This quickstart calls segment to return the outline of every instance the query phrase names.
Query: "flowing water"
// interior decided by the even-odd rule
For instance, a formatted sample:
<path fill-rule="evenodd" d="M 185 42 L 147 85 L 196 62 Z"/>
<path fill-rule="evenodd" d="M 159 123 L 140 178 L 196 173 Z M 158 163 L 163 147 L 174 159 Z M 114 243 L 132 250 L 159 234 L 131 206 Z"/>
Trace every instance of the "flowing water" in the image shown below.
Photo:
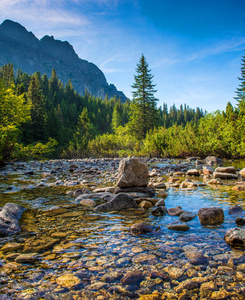
<path fill-rule="evenodd" d="M 71 162 L 36 162 L 12 164 L 1 170 L 0 181 L 0 207 L 10 202 L 24 206 L 26 209 L 20 221 L 21 231 L 11 236 L 0 238 L 0 248 L 11 243 L 17 243 L 16 249 L 7 252 L 0 249 L 0 299 L 150 299 L 245 299 L 245 251 L 237 249 L 233 249 L 224 242 L 224 235 L 227 229 L 236 227 L 235 220 L 237 216 L 229 215 L 227 209 L 238 203 L 245 211 L 245 192 L 236 192 L 231 189 L 235 181 L 223 181 L 223 186 L 205 186 L 199 185 L 194 189 L 182 189 L 171 187 L 165 191 L 169 194 L 165 200 L 166 208 L 180 206 L 186 211 L 197 213 L 200 208 L 214 206 L 220 207 L 224 210 L 225 218 L 221 225 L 213 226 L 202 226 L 197 216 L 188 223 L 190 229 L 185 232 L 168 230 L 166 225 L 179 219 L 170 215 L 154 217 L 150 210 L 138 210 L 132 209 L 119 212 L 103 213 L 95 213 L 93 209 L 75 203 L 75 197 L 67 192 L 73 190 L 84 188 L 91 191 L 95 188 L 114 185 L 118 162 L 117 160 L 101 161 L 97 160 L 82 162 L 83 170 L 88 171 L 75 175 L 67 170 Z M 136 236 L 130 233 L 130 226 L 138 221 L 160 227 L 160 232 Z M 164 182 L 168 177 L 167 165 L 173 167 L 176 161 L 155 161 L 151 168 L 156 167 Z M 206 260 L 199 263 L 191 263 L 186 254 L 189 250 L 202 253 Z M 22 253 L 34 253 L 29 261 L 19 262 L 15 259 Z M 241 168 L 245 167 L 245 161 L 223 163 Z M 45 172 L 49 173 L 45 180 L 41 178 Z M 202 179 L 191 178 L 199 184 Z M 123 279 L 128 273 L 129 281 Z M 28 174 L 27 170 L 32 170 L 33 174 Z M 101 199 L 94 200 L 101 204 Z"/>

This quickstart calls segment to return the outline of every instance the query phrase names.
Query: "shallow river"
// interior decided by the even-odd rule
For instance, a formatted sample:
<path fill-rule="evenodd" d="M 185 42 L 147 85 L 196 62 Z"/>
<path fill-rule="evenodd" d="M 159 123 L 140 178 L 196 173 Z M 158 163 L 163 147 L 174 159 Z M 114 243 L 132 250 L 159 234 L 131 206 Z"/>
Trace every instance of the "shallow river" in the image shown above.
<path fill-rule="evenodd" d="M 85 160 L 73 162 L 84 171 L 78 174 L 69 169 L 73 161 L 64 161 L 17 163 L 9 165 L 0 171 L 0 207 L 11 201 L 27 208 L 20 221 L 21 231 L 9 237 L 0 237 L 0 248 L 10 243 L 17 243 L 16 249 L 8 251 L 0 251 L 0 299 L 147 299 L 151 300 L 164 299 L 245 299 L 245 251 L 236 249 L 232 249 L 224 242 L 224 235 L 227 229 L 236 227 L 235 220 L 238 216 L 228 215 L 228 209 L 238 203 L 245 211 L 245 192 L 237 192 L 232 190 L 236 180 L 227 181 L 223 180 L 224 184 L 219 186 L 199 185 L 193 189 L 182 189 L 171 186 L 165 190 L 168 194 L 165 200 L 166 208 L 180 206 L 186 211 L 197 213 L 200 208 L 214 206 L 223 208 L 225 216 L 224 222 L 217 226 L 202 226 L 197 216 L 188 223 L 190 230 L 183 232 L 170 230 L 165 226 L 179 218 L 167 215 L 155 217 L 151 213 L 152 208 L 147 210 L 133 209 L 120 212 L 102 213 L 95 213 L 92 208 L 84 207 L 74 202 L 76 197 L 66 192 L 84 188 L 91 191 L 95 188 L 115 185 L 118 160 Z M 196 166 L 184 161 L 156 161 L 149 161 L 150 170 L 155 168 L 158 174 L 157 179 L 167 183 L 170 173 L 177 169 L 172 166 L 184 164 L 185 168 L 190 169 Z M 160 232 L 136 236 L 130 233 L 130 226 L 137 222 L 160 226 Z M 19 262 L 15 258 L 22 253 L 35 253 L 29 261 Z M 190 261 L 189 251 L 201 253 L 202 258 L 200 262 Z M 245 167 L 245 161 L 223 163 L 241 168 Z M 202 182 L 203 178 L 190 178 L 198 184 Z M 179 176 L 181 182 L 186 176 Z M 94 199 L 99 204 L 102 200 Z"/>

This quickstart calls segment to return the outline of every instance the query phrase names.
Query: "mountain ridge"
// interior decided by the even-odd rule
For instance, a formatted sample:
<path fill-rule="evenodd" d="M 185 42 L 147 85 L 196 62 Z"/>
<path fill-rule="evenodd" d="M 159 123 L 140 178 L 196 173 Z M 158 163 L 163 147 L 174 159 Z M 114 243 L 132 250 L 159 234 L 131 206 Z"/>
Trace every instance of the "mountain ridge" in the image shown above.
<path fill-rule="evenodd" d="M 28 74 L 32 74 L 38 71 L 42 74 L 46 73 L 49 78 L 52 72 L 52 69 L 55 68 L 58 78 L 65 84 L 70 78 L 75 90 L 79 93 L 83 95 L 86 90 L 93 96 L 105 98 L 107 94 L 109 98 L 115 96 L 120 97 L 123 102 L 127 99 L 123 92 L 117 90 L 113 84 L 108 84 L 105 76 L 101 70 L 94 64 L 78 57 L 70 42 L 53 39 L 55 37 L 46 35 L 39 40 L 33 33 L 28 31 L 25 27 L 18 23 L 11 20 L 5 20 L 0 26 L 0 66 L 6 63 L 13 63 L 15 69 L 20 69 Z"/>

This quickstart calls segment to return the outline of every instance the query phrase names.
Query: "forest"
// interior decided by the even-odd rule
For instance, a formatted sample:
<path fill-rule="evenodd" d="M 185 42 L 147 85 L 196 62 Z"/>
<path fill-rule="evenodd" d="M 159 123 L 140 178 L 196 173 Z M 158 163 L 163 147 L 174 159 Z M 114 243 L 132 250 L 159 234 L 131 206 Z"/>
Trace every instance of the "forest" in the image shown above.
<path fill-rule="evenodd" d="M 12 63 L 4 64 L 0 69 L 0 165 L 10 160 L 53 158 L 78 158 L 94 156 L 99 157 L 150 156 L 167 157 L 179 157 L 216 155 L 220 157 L 232 158 L 245 157 L 245 60 L 243 56 L 240 83 L 236 92 L 237 107 L 233 107 L 228 101 L 225 111 L 207 112 L 198 107 L 194 109 L 184 104 L 178 108 L 173 104 L 169 109 L 166 103 L 157 108 L 158 100 L 154 96 L 156 86 L 153 82 L 153 77 L 143 54 L 136 69 L 135 81 L 132 86 L 133 99 L 123 102 L 115 97 L 102 99 L 91 95 L 86 91 L 84 95 L 78 94 L 74 89 L 70 80 L 64 85 L 58 78 L 54 68 L 50 78 L 37 72 L 31 75 L 24 73 L 19 69 L 15 71 Z"/>

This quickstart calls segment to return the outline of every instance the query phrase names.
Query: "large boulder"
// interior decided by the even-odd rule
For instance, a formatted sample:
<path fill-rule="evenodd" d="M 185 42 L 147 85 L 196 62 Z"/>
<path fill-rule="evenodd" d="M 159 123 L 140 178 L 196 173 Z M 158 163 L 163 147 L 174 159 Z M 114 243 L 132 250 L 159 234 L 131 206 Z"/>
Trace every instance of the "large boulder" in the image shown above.
<path fill-rule="evenodd" d="M 224 219 L 224 213 L 223 209 L 216 207 L 211 207 L 207 208 L 201 208 L 198 213 L 198 216 L 201 224 L 204 225 L 214 225 L 223 223 Z"/>
<path fill-rule="evenodd" d="M 118 177 L 117 186 L 120 187 L 136 187 L 147 186 L 148 184 L 149 177 L 147 164 L 143 161 L 141 159 L 132 157 L 133 158 L 127 158 L 120 161 L 118 172 Z"/>
<path fill-rule="evenodd" d="M 119 211 L 130 208 L 138 208 L 138 206 L 134 198 L 126 194 L 120 193 L 122 194 L 117 194 L 114 198 L 106 203 L 100 205 L 95 208 L 95 211 L 98 212 L 118 211 Z"/>
<path fill-rule="evenodd" d="M 241 228 L 230 228 L 225 234 L 224 238 L 226 243 L 231 246 L 235 248 L 240 248 L 245 249 L 245 229 Z"/>
<path fill-rule="evenodd" d="M 16 204 L 12 203 L 7 203 L 2 209 L 0 212 L 0 237 L 4 237 L 17 232 L 20 230 L 19 223 L 19 219 L 20 219 L 23 212 L 24 212 L 25 208 Z"/>

